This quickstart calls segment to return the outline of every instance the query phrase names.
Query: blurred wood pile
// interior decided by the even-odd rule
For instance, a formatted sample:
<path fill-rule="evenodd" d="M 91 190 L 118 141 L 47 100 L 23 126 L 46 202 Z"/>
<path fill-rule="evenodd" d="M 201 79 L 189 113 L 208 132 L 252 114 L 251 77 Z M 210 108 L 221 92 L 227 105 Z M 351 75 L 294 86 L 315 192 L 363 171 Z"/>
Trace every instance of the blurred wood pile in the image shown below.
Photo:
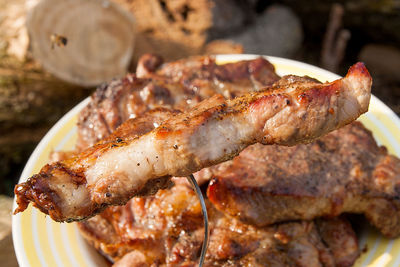
<path fill-rule="evenodd" d="M 49 128 L 53 124 L 69 109 L 88 94 L 87 89 L 67 83 L 53 76 L 46 71 L 30 57 L 28 49 L 29 41 L 25 24 L 26 11 L 33 1 L 17 0 L 13 1 L 1 0 L 0 5 L 0 131 L 0 193 L 11 193 L 16 177 L 21 170 L 21 164 L 25 163 L 27 157 Z"/>
<path fill-rule="evenodd" d="M 27 30 L 31 38 L 31 49 L 34 58 L 42 64 L 44 68 L 63 80 L 85 86 L 93 86 L 116 77 L 122 76 L 130 66 L 132 71 L 138 59 L 143 53 L 156 53 L 169 60 L 206 53 L 210 50 L 206 44 L 209 29 L 214 28 L 213 18 L 220 18 L 220 14 L 216 14 L 215 8 L 221 0 L 200 0 L 196 1 L 182 0 L 113 0 L 109 1 L 105 0 L 42 0 L 28 12 L 27 21 Z M 226 53 L 233 53 L 242 52 L 242 48 L 230 42 L 219 41 L 211 44 L 214 50 L 216 46 L 223 48 L 217 50 Z M 56 39 L 61 37 L 65 43 L 55 44 L 50 45 L 49 35 Z M 225 21 L 219 30 L 227 30 L 231 28 L 230 22 Z"/>
<path fill-rule="evenodd" d="M 18 263 L 15 255 L 14 250 L 12 239 L 11 223 L 12 203 L 13 203 L 12 198 L 0 195 L 0 257 L 2 266 L 13 267 L 17 267 Z"/>
<path fill-rule="evenodd" d="M 171 1 L 165 0 L 113 0 L 117 3 L 124 7 L 131 12 L 136 19 L 137 25 L 137 30 L 134 62 L 141 54 L 150 51 L 163 55 L 166 60 L 170 60 L 203 53 L 213 49 L 225 53 L 241 53 L 243 48 L 230 42 L 218 41 L 211 43 L 212 49 L 204 45 L 208 39 L 210 30 L 220 32 L 231 30 L 235 27 L 242 26 L 243 22 L 243 13 L 237 9 L 235 1 L 227 2 L 229 1 L 197 0 L 199 1 L 181 0 Z M 228 8 L 222 9 L 223 5 Z M 239 17 L 234 17 L 239 13 Z"/>
<path fill-rule="evenodd" d="M 64 82 L 58 79 L 44 71 L 33 62 L 22 62 L 14 57 L 4 55 L 0 57 L 0 133 L 0 181 L 4 179 L 3 183 L 0 183 L 0 192 L 6 191 L 8 194 L 13 181 L 5 176 L 15 173 L 15 168 L 18 168 L 18 164 L 26 160 L 26 158 L 47 131 L 65 112 L 71 108 L 88 94 L 86 89 Z"/>

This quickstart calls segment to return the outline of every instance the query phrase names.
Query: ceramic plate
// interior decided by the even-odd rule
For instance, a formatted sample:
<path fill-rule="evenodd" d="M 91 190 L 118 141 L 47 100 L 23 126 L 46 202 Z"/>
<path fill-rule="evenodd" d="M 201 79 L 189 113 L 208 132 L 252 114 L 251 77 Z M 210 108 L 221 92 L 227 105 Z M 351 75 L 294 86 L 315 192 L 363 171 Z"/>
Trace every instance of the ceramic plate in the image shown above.
<path fill-rule="evenodd" d="M 18 261 L 21 267 L 32 266 L 97 266 L 107 266 L 106 262 L 94 249 L 90 247 L 80 235 L 75 223 L 57 223 L 30 205 L 26 211 L 13 217 L 12 225 L 14 245 Z M 21 176 L 20 182 L 24 181 L 39 170 L 47 162 L 50 151 L 56 150 L 73 150 L 77 135 L 76 121 L 79 112 L 90 100 L 86 99 L 63 117 L 46 135 L 39 144 L 31 156 Z M 378 143 L 386 146 L 390 153 L 400 157 L 400 120 L 390 109 L 373 95 L 368 113 L 363 115 L 360 119 L 366 127 L 372 130 Z M 388 240 L 366 225 L 361 231 L 360 242 L 360 248 L 368 248 L 357 261 L 355 266 L 391 266 L 395 267 L 400 266 L 400 238 L 395 240 Z M 275 65 L 278 75 L 288 74 L 305 75 L 316 78 L 323 82 L 338 79 L 338 75 L 313 66 L 291 60 L 273 57 L 266 57 Z M 257 56 L 249 55 L 225 55 L 216 57 L 219 63 L 233 62 L 238 60 L 251 59 Z"/>

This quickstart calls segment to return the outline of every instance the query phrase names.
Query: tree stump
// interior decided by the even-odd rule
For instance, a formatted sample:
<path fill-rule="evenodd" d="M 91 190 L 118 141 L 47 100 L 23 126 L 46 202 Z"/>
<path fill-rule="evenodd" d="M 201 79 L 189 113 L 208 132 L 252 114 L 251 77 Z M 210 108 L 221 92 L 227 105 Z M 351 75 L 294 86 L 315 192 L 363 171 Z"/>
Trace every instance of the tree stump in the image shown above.
<path fill-rule="evenodd" d="M 93 0 L 42 0 L 28 12 L 27 24 L 32 50 L 33 57 L 41 63 L 45 69 L 63 80 L 83 86 L 93 86 L 116 77 L 120 77 L 125 74 L 130 63 L 134 48 L 134 20 L 131 14 L 119 6 L 109 1 Z M 63 38 L 59 43 L 58 38 Z"/>

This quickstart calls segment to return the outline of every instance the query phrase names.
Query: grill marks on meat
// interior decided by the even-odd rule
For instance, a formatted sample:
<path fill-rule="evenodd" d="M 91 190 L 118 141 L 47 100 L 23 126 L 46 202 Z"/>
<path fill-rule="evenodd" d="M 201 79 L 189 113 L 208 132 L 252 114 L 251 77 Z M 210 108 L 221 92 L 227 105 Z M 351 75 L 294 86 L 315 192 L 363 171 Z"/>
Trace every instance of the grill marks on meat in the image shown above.
<path fill-rule="evenodd" d="M 291 147 L 269 146 L 255 145 L 246 149 L 237 157 L 230 162 L 213 168 L 214 179 L 208 189 L 208 196 L 217 208 L 246 222 L 252 223 L 260 226 L 282 221 L 303 219 L 307 220 L 322 216 L 332 217 L 345 212 L 352 213 L 363 213 L 369 221 L 387 237 L 395 237 L 400 235 L 400 160 L 394 156 L 388 155 L 386 149 L 377 145 L 371 133 L 358 122 L 353 123 L 327 135 L 310 144 Z"/>
<path fill-rule="evenodd" d="M 200 205 L 193 191 L 184 183 L 179 183 L 169 190 L 162 190 L 152 197 L 134 198 L 125 207 L 110 207 L 100 215 L 78 224 L 85 237 L 97 248 L 117 262 L 115 266 L 151 266 L 195 266 L 201 247 L 203 236 L 203 226 Z M 351 266 L 354 262 L 358 255 L 357 241 L 353 231 L 344 218 L 322 219 L 317 222 L 292 222 L 260 228 L 245 224 L 237 220 L 229 218 L 217 211 L 208 203 L 211 234 L 210 239 L 210 245 L 207 253 L 205 266 L 337 266 Z"/>
<path fill-rule="evenodd" d="M 152 55 L 144 55 L 139 62 L 136 75 L 128 74 L 125 78 L 100 86 L 92 96 L 91 101 L 81 113 L 78 122 L 78 139 L 77 148 L 81 150 L 96 143 L 106 137 L 127 119 L 137 117 L 147 111 L 161 106 L 171 108 L 185 110 L 217 93 L 223 94 L 227 98 L 231 98 L 247 92 L 256 91 L 271 84 L 279 79 L 271 63 L 262 58 L 217 66 L 213 57 L 202 57 L 187 59 L 161 65 L 163 59 Z"/>
<path fill-rule="evenodd" d="M 362 113 L 367 111 L 370 97 L 371 78 L 363 64 L 359 63 L 350 68 L 348 75 L 344 78 L 331 83 L 321 84 L 308 79 L 293 76 L 285 77 L 270 88 L 263 91 L 246 94 L 232 100 L 226 100 L 221 96 L 215 96 L 202 102 L 189 111 L 175 115 L 150 132 L 137 138 L 135 133 L 129 140 L 100 143 L 73 158 L 45 166 L 41 171 L 26 182 L 16 186 L 15 191 L 19 207 L 16 212 L 23 211 L 31 200 L 35 206 L 47 213 L 56 221 L 67 221 L 80 220 L 94 215 L 106 206 L 124 204 L 135 195 L 142 195 L 151 189 L 158 190 L 157 186 L 165 186 L 168 180 L 167 176 L 185 176 L 204 168 L 231 159 L 246 147 L 257 142 L 265 144 L 293 145 L 300 142 L 309 142 L 356 119 Z"/>

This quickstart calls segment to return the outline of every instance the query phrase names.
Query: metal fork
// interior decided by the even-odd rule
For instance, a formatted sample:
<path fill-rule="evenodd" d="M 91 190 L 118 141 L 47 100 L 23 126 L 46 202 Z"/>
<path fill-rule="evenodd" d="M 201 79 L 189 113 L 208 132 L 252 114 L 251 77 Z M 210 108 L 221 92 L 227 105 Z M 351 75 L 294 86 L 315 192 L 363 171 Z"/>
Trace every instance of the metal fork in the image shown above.
<path fill-rule="evenodd" d="M 208 216 L 205 201 L 199 186 L 192 173 L 191 175 L 190 175 L 186 177 L 196 194 L 200 202 L 201 207 L 203 216 L 204 224 L 204 238 L 203 242 L 200 256 L 199 261 L 199 267 L 202 267 L 204 263 L 207 249 L 209 242 L 209 238 L 210 232 L 209 227 Z"/>

